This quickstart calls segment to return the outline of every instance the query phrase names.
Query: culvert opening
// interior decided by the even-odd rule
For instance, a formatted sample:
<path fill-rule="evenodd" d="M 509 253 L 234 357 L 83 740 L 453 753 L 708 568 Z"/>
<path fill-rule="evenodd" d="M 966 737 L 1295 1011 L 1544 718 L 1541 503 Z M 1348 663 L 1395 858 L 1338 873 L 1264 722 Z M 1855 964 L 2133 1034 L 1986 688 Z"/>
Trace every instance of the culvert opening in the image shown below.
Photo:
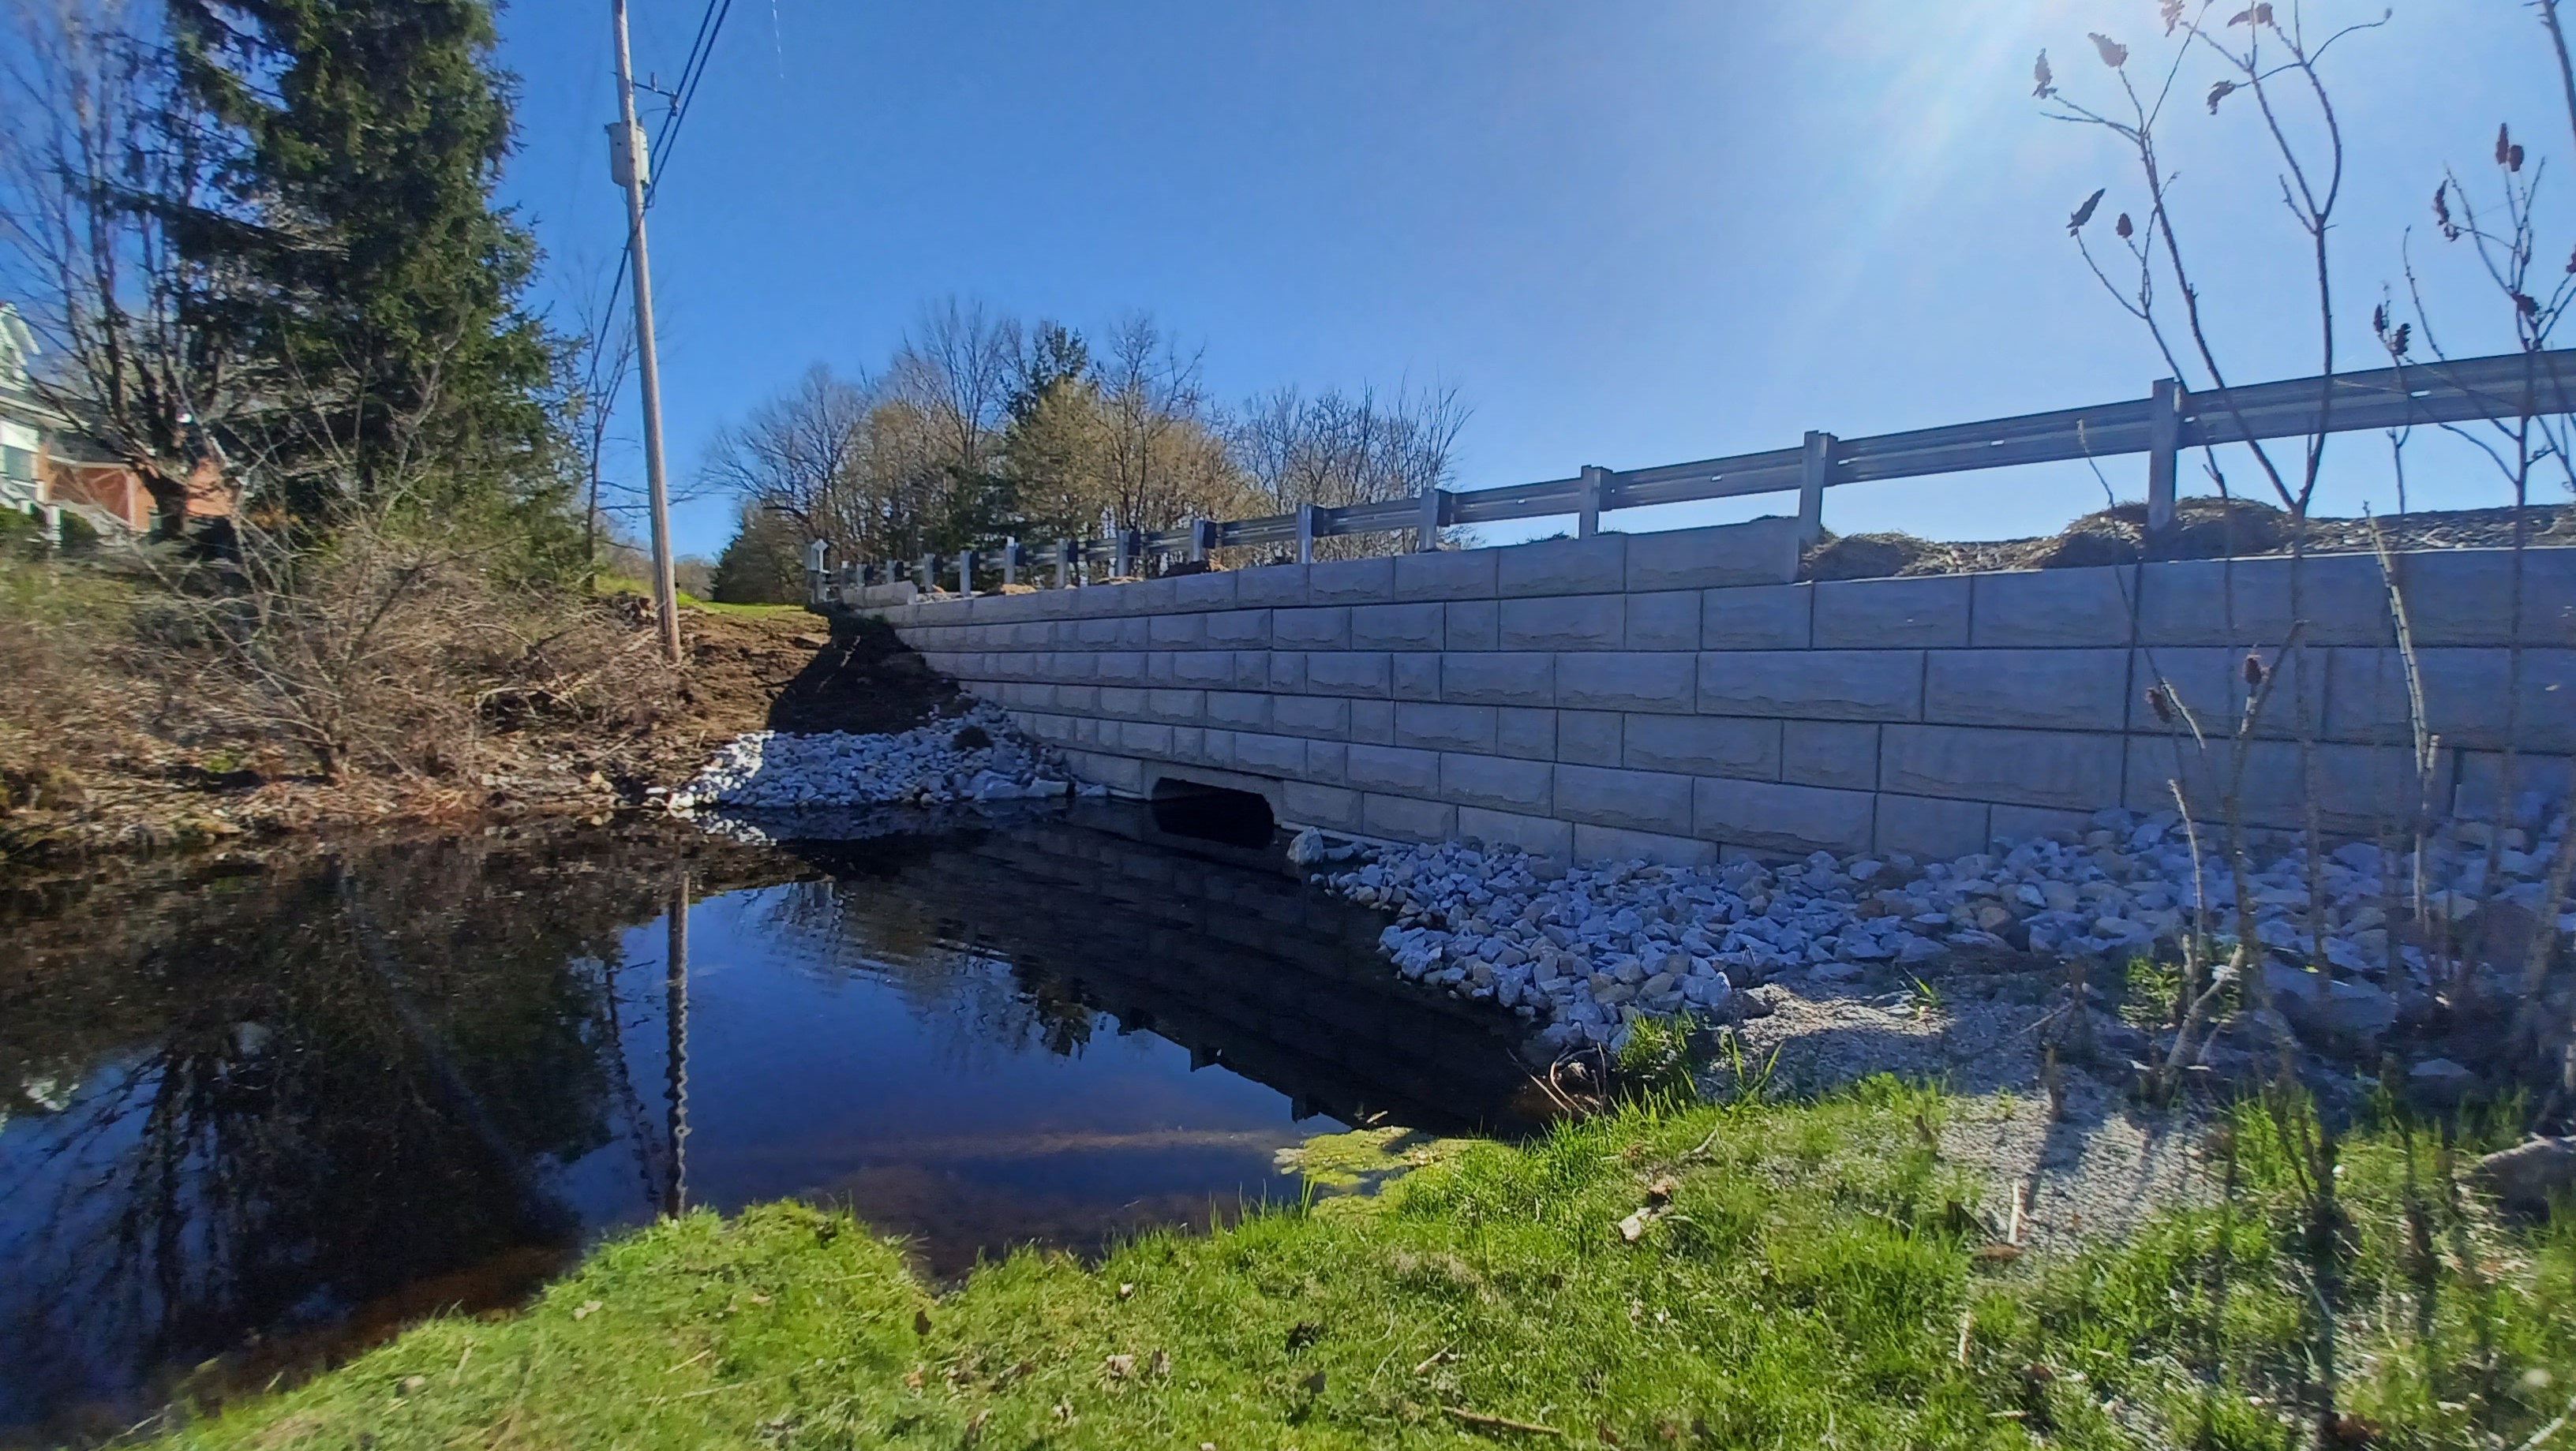
<path fill-rule="evenodd" d="M 1156 783 L 1149 802 L 1156 828 L 1169 833 L 1236 846 L 1259 848 L 1270 844 L 1277 826 L 1268 801 L 1259 794 L 1167 778 Z"/>

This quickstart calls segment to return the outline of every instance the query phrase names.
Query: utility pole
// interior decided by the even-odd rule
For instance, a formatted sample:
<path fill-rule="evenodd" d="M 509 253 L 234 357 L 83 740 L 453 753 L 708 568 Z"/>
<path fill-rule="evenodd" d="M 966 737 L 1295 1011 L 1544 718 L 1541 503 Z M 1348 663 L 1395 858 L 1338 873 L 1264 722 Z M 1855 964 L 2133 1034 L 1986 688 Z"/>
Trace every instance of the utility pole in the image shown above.
<path fill-rule="evenodd" d="M 669 534 L 668 499 L 661 420 L 657 354 L 645 222 L 645 191 L 650 154 L 635 114 L 626 0 L 612 0 L 620 121 L 610 127 L 613 174 L 626 191 L 649 499 L 654 601 L 665 659 L 676 665 L 681 659 L 674 572 Z"/>

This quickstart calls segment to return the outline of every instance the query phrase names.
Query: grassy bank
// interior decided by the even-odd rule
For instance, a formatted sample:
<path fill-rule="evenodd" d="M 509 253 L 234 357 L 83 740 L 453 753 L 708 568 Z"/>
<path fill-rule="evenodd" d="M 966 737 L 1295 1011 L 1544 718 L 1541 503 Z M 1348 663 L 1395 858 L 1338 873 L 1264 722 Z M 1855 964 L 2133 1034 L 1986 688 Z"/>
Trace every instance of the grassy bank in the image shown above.
<path fill-rule="evenodd" d="M 2339 1230 L 2319 1240 L 2299 1167 L 2305 1120 L 2248 1107 L 2211 1136 L 2210 1169 L 2235 1189 L 2201 1208 L 2167 1209 L 2080 1260 L 2043 1265 L 1995 1247 L 2002 1209 L 1931 1148 L 1943 1100 L 1881 1081 L 1817 1106 L 1622 1111 L 1527 1146 L 1447 1145 L 1384 1191 L 1265 1213 L 1220 1233 L 1153 1235 L 1088 1270 L 1063 1258 L 1022 1253 L 935 1297 L 905 1272 L 898 1252 L 845 1218 L 794 1206 L 682 1219 L 609 1245 L 520 1317 L 436 1322 L 307 1385 L 174 1430 L 170 1444 L 213 1447 L 644 1446 L 1368 1447 L 1504 1442 L 1740 1446 L 2312 1446 L 2329 1302 L 2342 1444 L 2515 1447 L 2576 1396 L 2576 1231 L 2500 1226 L 2445 1174 L 2433 1132 L 2387 1121 L 2340 1146 Z"/>

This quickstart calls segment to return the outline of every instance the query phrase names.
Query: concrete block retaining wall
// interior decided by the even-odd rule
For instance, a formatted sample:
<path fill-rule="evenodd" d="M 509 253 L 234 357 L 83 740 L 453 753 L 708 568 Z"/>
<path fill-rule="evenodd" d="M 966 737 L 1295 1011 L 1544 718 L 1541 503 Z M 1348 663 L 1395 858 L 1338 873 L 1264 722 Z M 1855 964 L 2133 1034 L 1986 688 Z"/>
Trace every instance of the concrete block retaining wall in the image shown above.
<path fill-rule="evenodd" d="M 1484 837 L 1560 856 L 1704 860 L 1728 848 L 1761 853 L 1895 851 L 1951 857 L 2067 825 L 2100 807 L 2167 808 L 2179 773 L 2199 810 L 2215 809 L 2218 771 L 2155 719 L 2146 692 L 2161 677 L 2217 738 L 2243 709 L 2245 653 L 2277 658 L 2296 618 L 2305 621 L 2246 761 L 2247 816 L 2258 825 L 2298 826 L 2311 779 L 2328 830 L 2362 834 L 2412 798 L 2406 683 L 2379 564 L 2367 555 L 2310 557 L 2294 586 L 2286 558 L 1794 584 L 1795 552 L 1773 520 L 1752 525 L 1194 575 L 1121 585 L 891 604 L 880 611 L 930 663 L 1065 750 L 1086 778 L 1141 795 L 1167 777 L 1262 792 L 1283 821 L 1395 838 Z M 2524 754 L 2517 781 L 2563 791 L 2576 747 L 2576 549 L 2530 549 L 2516 573 L 2508 550 L 2459 550 L 2401 555 L 2397 562 L 2445 777 L 2439 796 L 2493 791 L 2509 731 Z M 2524 645 L 2520 691 L 2508 690 L 2510 640 Z"/>

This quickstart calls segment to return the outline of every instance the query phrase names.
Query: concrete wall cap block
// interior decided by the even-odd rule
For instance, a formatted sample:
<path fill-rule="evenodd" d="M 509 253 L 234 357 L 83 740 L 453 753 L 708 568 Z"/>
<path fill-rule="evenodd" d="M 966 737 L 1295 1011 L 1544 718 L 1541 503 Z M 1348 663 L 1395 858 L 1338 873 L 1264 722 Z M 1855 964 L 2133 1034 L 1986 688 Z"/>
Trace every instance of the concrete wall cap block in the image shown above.
<path fill-rule="evenodd" d="M 1615 767 L 1624 763 L 1624 712 L 1561 710 L 1557 712 L 1557 760 L 1572 764 Z"/>
<path fill-rule="evenodd" d="M 1390 694 L 1396 700 L 1435 701 L 1440 699 L 1440 682 L 1442 655 L 1436 652 L 1398 652 L 1390 656 Z"/>
<path fill-rule="evenodd" d="M 1275 704 L 1282 699 L 1296 699 L 1296 697 L 1274 697 L 1267 694 L 1229 691 L 1208 691 L 1204 697 L 1204 720 L 1208 725 L 1231 729 L 1254 731 L 1271 731 Z"/>
<path fill-rule="evenodd" d="M 1387 699 L 1391 688 L 1391 657 L 1383 652 L 1327 652 L 1308 653 L 1306 669 L 1308 692 L 1312 694 L 1336 694 Z"/>
<path fill-rule="evenodd" d="M 2414 640 L 2418 646 L 2510 644 L 2513 562 L 2511 549 L 2422 550 L 2395 556 Z M 2576 647 L 2576 547 L 2526 547 L 2522 559 L 2521 641 L 2527 646 Z"/>
<path fill-rule="evenodd" d="M 1433 751 L 1354 743 L 1346 747 L 1345 770 L 1349 784 L 1358 788 L 1433 798 L 1439 794 L 1440 753 Z"/>
<path fill-rule="evenodd" d="M 1929 576 L 1912 578 L 1833 581 L 1816 583 L 1812 640 L 1817 649 L 1848 649 L 1910 646 L 1963 647 L 1968 644 L 1972 586 L 1967 576 Z"/>
<path fill-rule="evenodd" d="M 1905 853 L 1921 859 L 1953 859 L 1984 850 L 1990 843 L 1991 806 L 1987 803 L 1884 794 L 1877 797 L 1876 826 L 1871 850 L 1881 853 Z"/>
<path fill-rule="evenodd" d="M 1351 701 L 1351 741 L 1385 745 L 1393 745 L 1393 703 L 1387 700 L 1355 699 Z"/>
<path fill-rule="evenodd" d="M 1560 863 L 1572 860 L 1574 825 L 1547 817 L 1489 810 L 1461 805 L 1457 814 L 1457 832 L 1461 839 L 1480 842 L 1488 847 L 1508 846 Z"/>
<path fill-rule="evenodd" d="M 1456 804 L 1495 810 L 1544 815 L 1550 810 L 1554 768 L 1552 763 L 1467 753 L 1445 752 L 1441 756 L 1441 797 Z"/>
<path fill-rule="evenodd" d="M 1658 713 L 1690 713 L 1696 700 L 1697 657 L 1684 653 L 1652 652 L 1570 652 L 1557 655 L 1556 677 L 1557 701 L 1561 707 Z"/>
<path fill-rule="evenodd" d="M 1497 712 L 1496 751 L 1501 756 L 1553 762 L 1557 754 L 1557 714 L 1554 710 L 1503 706 Z"/>
<path fill-rule="evenodd" d="M 1784 584 L 1797 580 L 1801 553 L 1798 523 L 1794 518 L 1766 518 L 1743 523 L 1691 529 L 1632 534 L 1628 536 L 1626 587 L 1632 592 Z"/>
<path fill-rule="evenodd" d="M 1501 601 L 1498 646 L 1507 650 L 1620 650 L 1625 643 L 1627 599 L 1619 594 L 1550 598 L 1518 598 Z"/>
<path fill-rule="evenodd" d="M 1704 652 L 1697 657 L 1697 709 L 1704 714 L 1767 716 L 1803 719 L 1901 721 L 1919 720 L 1922 708 L 1923 652 L 1914 650 L 1852 650 L 1822 651 L 1748 651 Z"/>
<path fill-rule="evenodd" d="M 1881 788 L 1903 794 L 2091 810 L 2120 796 L 2123 775 L 2123 736 L 1927 725 L 1890 725 L 1882 731 Z"/>
<path fill-rule="evenodd" d="M 1260 733 L 1235 732 L 1233 738 L 1233 764 L 1235 768 L 1253 774 L 1290 778 L 1302 777 L 1305 773 L 1305 741 L 1301 738 Z"/>
<path fill-rule="evenodd" d="M 1783 722 L 1782 779 L 1789 783 L 1865 791 L 1876 789 L 1881 726 L 1863 723 L 1791 720 Z"/>
<path fill-rule="evenodd" d="M 1474 650 L 1491 650 L 1499 648 L 1499 603 L 1491 600 L 1452 602 L 1445 607 L 1445 630 L 1446 648 L 1453 651 Z"/>
<path fill-rule="evenodd" d="M 1555 655 L 1544 653 L 1491 653 L 1452 653 L 1441 656 L 1438 698 L 1448 702 L 1537 707 L 1554 705 Z"/>
<path fill-rule="evenodd" d="M 1070 613 L 1078 617 L 1089 618 L 1132 616 L 1139 613 L 1136 596 L 1130 592 L 1131 586 L 1100 584 L 1077 587 L 1072 592 L 1076 601 Z"/>
<path fill-rule="evenodd" d="M 1391 558 L 1377 557 L 1316 563 L 1308 566 L 1307 591 L 1309 604 L 1361 604 L 1387 601 L 1393 595 L 1393 568 Z"/>
<path fill-rule="evenodd" d="M 1178 608 L 1177 601 L 1179 580 L 1174 577 L 1143 580 L 1125 587 L 1132 591 L 1131 598 L 1135 604 L 1134 614 L 1153 615 L 1171 612 Z"/>
<path fill-rule="evenodd" d="M 2133 617 L 2138 587 L 2137 566 L 2111 566 L 1972 574 L 1971 645 L 1978 647 L 2076 648 L 2128 646 L 2134 639 Z"/>
<path fill-rule="evenodd" d="M 1265 609 L 1215 611 L 1204 616 L 1204 634 L 1208 645 L 1239 649 L 1268 647 L 1271 643 L 1271 612 Z"/>
<path fill-rule="evenodd" d="M 1180 608 L 1191 610 L 1217 610 L 1231 608 L 1236 602 L 1238 572 L 1211 570 L 1203 573 L 1172 577 L 1174 603 Z"/>
<path fill-rule="evenodd" d="M 1624 725 L 1624 765 L 1631 769 L 1776 781 L 1781 773 L 1781 723 L 1772 720 L 1639 714 L 1629 716 Z"/>
<path fill-rule="evenodd" d="M 1293 564 L 1276 564 L 1229 572 L 1236 579 L 1235 602 L 1239 607 L 1295 607 L 1308 604 L 1307 577 L 1309 566 Z"/>
<path fill-rule="evenodd" d="M 1284 826 L 1314 826 L 1343 831 L 1360 831 L 1364 824 L 1361 794 L 1344 788 L 1293 781 L 1281 783 L 1280 804 Z"/>
<path fill-rule="evenodd" d="M 1578 862 L 1625 862 L 1640 859 L 1657 864 L 1688 867 L 1705 866 L 1717 861 L 1718 849 L 1714 843 L 1683 836 L 1582 823 L 1573 827 L 1573 858 Z"/>
<path fill-rule="evenodd" d="M 1695 651 L 1700 647 L 1702 596 L 1697 590 L 1627 595 L 1624 648 L 1631 651 Z"/>
<path fill-rule="evenodd" d="M 1403 603 L 1351 607 L 1349 614 L 1349 640 L 1352 648 L 1437 651 L 1444 647 L 1446 607 L 1439 603 Z"/>
<path fill-rule="evenodd" d="M 1494 706 L 1399 702 L 1395 705 L 1394 738 L 1398 746 L 1447 751 L 1466 751 L 1490 754 L 1494 751 L 1497 724 Z"/>
<path fill-rule="evenodd" d="M 1478 548 L 1409 554 L 1394 557 L 1392 586 L 1396 598 L 1407 600 L 1456 600 L 1489 599 L 1495 595 L 1497 576 L 1495 550 Z"/>
<path fill-rule="evenodd" d="M 1497 593 L 1504 598 L 1519 597 L 1619 593 L 1625 589 L 1627 536 L 1613 533 L 1587 538 L 1547 540 L 1497 549 Z"/>
<path fill-rule="evenodd" d="M 2154 562 L 2140 567 L 2139 643 L 2153 647 L 2195 645 L 2230 647 L 2278 644 L 2285 640 L 2292 623 L 2292 561 L 2283 556 L 2252 559 Z M 2309 646 L 2393 644 L 2394 633 L 2383 576 L 2373 555 L 2308 556 L 2298 569 L 2299 616 L 2308 622 L 2303 641 Z"/>
<path fill-rule="evenodd" d="M 1279 733 L 1331 740 L 1346 740 L 1349 735 L 1351 701 L 1342 698 L 1313 696 L 1270 697 L 1271 728 Z"/>
<path fill-rule="evenodd" d="M 1401 840 L 1436 841 L 1448 839 L 1455 834 L 1457 808 L 1450 804 L 1368 792 L 1364 798 L 1363 828 L 1369 834 Z"/>
<path fill-rule="evenodd" d="M 1683 836 L 1690 834 L 1692 823 L 1691 778 L 1682 775 L 1560 764 L 1555 767 L 1555 815 L 1575 822 Z"/>
<path fill-rule="evenodd" d="M 2125 648 L 1935 650 L 1926 653 L 1923 718 L 1932 723 L 2000 725 L 2048 729 L 2122 730 L 2128 717 L 2130 651 Z"/>
<path fill-rule="evenodd" d="M 1867 850 L 1873 827 L 1873 799 L 1869 794 L 1766 782 L 1708 778 L 1695 781 L 1693 789 L 1693 834 L 1707 841 L 1760 850 L 1799 853 L 1820 850 L 1843 853 Z"/>
<path fill-rule="evenodd" d="M 1340 606 L 1274 609 L 1271 618 L 1271 640 L 1275 648 L 1339 650 L 1347 648 L 1350 640 L 1348 607 Z"/>

